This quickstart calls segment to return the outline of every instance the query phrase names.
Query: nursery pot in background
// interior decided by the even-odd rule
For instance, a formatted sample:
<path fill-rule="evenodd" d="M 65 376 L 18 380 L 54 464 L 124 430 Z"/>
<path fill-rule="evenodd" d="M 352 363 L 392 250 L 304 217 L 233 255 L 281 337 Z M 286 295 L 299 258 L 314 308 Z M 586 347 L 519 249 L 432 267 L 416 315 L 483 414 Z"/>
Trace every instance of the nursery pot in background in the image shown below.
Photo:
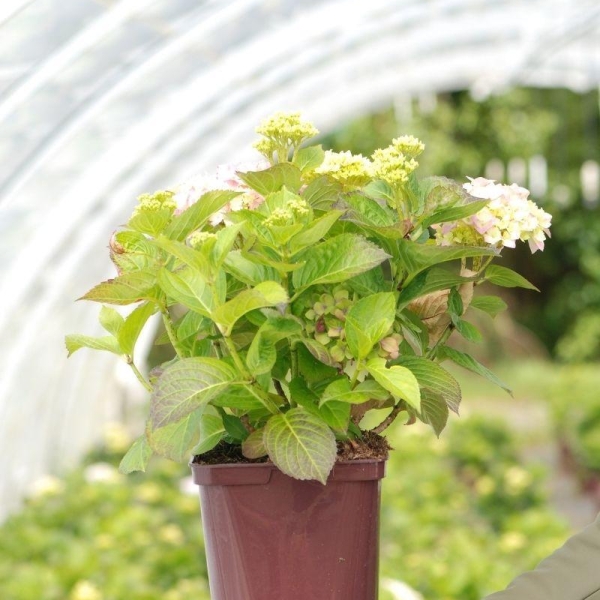
<path fill-rule="evenodd" d="M 385 471 L 385 460 L 356 460 L 336 463 L 326 485 L 313 481 L 300 481 L 287 476 L 270 463 L 207 465 L 191 463 L 194 482 L 199 485 L 211 600 L 377 600 L 380 490 Z"/>

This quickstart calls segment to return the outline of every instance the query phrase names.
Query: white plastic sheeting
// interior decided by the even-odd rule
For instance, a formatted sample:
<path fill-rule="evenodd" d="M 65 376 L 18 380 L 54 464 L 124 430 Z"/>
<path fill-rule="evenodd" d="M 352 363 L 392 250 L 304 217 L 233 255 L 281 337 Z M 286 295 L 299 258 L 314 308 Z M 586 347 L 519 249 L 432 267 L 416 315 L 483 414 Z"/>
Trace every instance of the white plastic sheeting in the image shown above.
<path fill-rule="evenodd" d="M 400 98 L 445 90 L 468 89 L 480 97 L 513 85 L 564 86 L 583 91 L 598 85 L 600 77 L 600 5 L 594 0 L 531 0 L 527 2 L 491 0 L 204 0 L 77 0 L 3 0 L 0 14 L 0 334 L 3 349 L 0 376 L 0 516 L 16 506 L 33 479 L 73 463 L 99 435 L 105 420 L 121 418 L 137 381 L 114 375 L 121 366 L 115 358 L 83 350 L 67 362 L 62 339 L 65 332 L 99 333 L 95 306 L 72 302 L 96 282 L 113 274 L 105 248 L 112 230 L 127 219 L 137 194 L 169 185 L 222 162 L 249 158 L 254 124 L 274 110 L 301 109 L 324 133 L 355 116 Z"/>

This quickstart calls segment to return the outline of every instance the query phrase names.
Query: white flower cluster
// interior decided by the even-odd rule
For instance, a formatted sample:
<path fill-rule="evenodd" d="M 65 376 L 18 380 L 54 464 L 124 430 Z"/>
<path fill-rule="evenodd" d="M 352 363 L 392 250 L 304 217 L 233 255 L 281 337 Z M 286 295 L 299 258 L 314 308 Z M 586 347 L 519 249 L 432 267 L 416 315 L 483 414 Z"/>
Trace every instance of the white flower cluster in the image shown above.
<path fill-rule="evenodd" d="M 235 165 L 229 164 L 217 166 L 215 175 L 200 175 L 178 186 L 173 198 L 177 205 L 176 214 L 188 208 L 193 204 L 204 194 L 210 191 L 223 190 L 239 191 L 243 193 L 224 206 L 220 211 L 211 216 L 210 224 L 214 226 L 226 221 L 225 213 L 240 210 L 244 208 L 254 209 L 264 201 L 264 197 L 248 187 L 238 176 L 237 172 L 259 171 L 267 168 L 271 165 L 266 160 L 252 163 L 244 163 Z"/>
<path fill-rule="evenodd" d="M 544 249 L 545 238 L 550 235 L 551 216 L 528 198 L 530 191 L 515 184 L 509 185 L 498 184 L 491 180 L 479 177 L 462 186 L 471 195 L 477 198 L 489 200 L 488 204 L 475 214 L 460 221 L 445 223 L 435 226 L 437 244 L 444 245 L 485 243 L 500 249 L 504 247 L 514 248 L 518 240 L 528 242 L 532 253 Z"/>

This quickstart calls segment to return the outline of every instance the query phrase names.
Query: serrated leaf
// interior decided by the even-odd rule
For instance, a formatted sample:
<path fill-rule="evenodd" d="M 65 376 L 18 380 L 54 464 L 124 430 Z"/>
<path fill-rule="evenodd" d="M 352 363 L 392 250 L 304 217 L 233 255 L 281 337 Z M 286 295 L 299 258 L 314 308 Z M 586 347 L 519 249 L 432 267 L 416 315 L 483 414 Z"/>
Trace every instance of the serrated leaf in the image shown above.
<path fill-rule="evenodd" d="M 292 237 L 289 245 L 292 255 L 307 247 L 312 246 L 322 240 L 327 233 L 338 219 L 344 214 L 343 211 L 332 210 L 327 212 L 324 216 L 312 222 L 309 227 Z"/>
<path fill-rule="evenodd" d="M 135 271 L 137 272 L 126 273 L 115 278 L 102 282 L 93 288 L 80 298 L 97 302 L 116 305 L 127 305 L 147 299 L 156 299 L 156 293 L 155 287 L 156 281 L 156 274 L 142 271 Z"/>
<path fill-rule="evenodd" d="M 364 359 L 371 351 L 374 345 L 382 339 L 390 330 L 395 320 L 396 308 L 395 294 L 391 292 L 383 292 L 362 298 L 352 305 L 346 316 L 345 325 L 346 340 L 350 351 L 355 358 Z"/>
<path fill-rule="evenodd" d="M 452 321 L 457 331 L 467 340 L 472 342 L 479 343 L 483 341 L 483 336 L 475 326 L 468 322 L 458 317 L 452 316 Z"/>
<path fill-rule="evenodd" d="M 345 283 L 351 290 L 356 292 L 361 296 L 365 296 L 389 290 L 391 286 L 386 283 L 382 268 L 378 266 L 347 280 Z"/>
<path fill-rule="evenodd" d="M 203 406 L 193 411 L 178 421 L 171 422 L 164 426 L 159 428 L 147 427 L 147 436 L 149 444 L 153 451 L 160 455 L 175 461 L 180 462 L 187 461 L 192 453 L 192 449 L 199 439 L 199 425 L 205 407 Z"/>
<path fill-rule="evenodd" d="M 243 226 L 243 223 L 229 225 L 217 233 L 217 238 L 212 249 L 211 255 L 213 263 L 216 268 L 220 268 L 227 255 L 231 250 Z"/>
<path fill-rule="evenodd" d="M 461 397 L 461 390 L 459 384 L 451 374 L 438 364 L 428 359 L 414 356 L 402 356 L 393 362 L 409 369 L 416 378 L 421 388 L 443 397 L 448 405 L 449 408 L 458 414 Z"/>
<path fill-rule="evenodd" d="M 78 350 L 85 347 L 90 349 L 106 351 L 119 355 L 124 353 L 119 345 L 117 340 L 112 336 L 104 336 L 99 338 L 77 334 L 72 334 L 65 336 L 65 344 L 68 351 L 68 357 Z"/>
<path fill-rule="evenodd" d="M 99 320 L 102 327 L 109 333 L 115 337 L 117 337 L 120 330 L 124 323 L 124 319 L 118 311 L 108 306 L 102 306 L 99 316 Z"/>
<path fill-rule="evenodd" d="M 151 397 L 150 417 L 153 429 L 157 429 L 170 423 L 178 421 L 193 411 L 209 402 L 233 383 L 237 377 L 237 373 L 226 362 L 213 358 L 193 357 L 180 360 L 167 367 L 156 382 Z"/>
<path fill-rule="evenodd" d="M 425 228 L 435 224 L 460 220 L 477 213 L 489 203 L 489 200 L 476 200 L 460 206 L 445 207 L 435 212 L 423 220 L 421 224 Z"/>
<path fill-rule="evenodd" d="M 419 384 L 414 374 L 406 367 L 395 365 L 387 368 L 386 361 L 382 358 L 375 358 L 366 363 L 366 368 L 375 380 L 379 384 L 393 395 L 402 399 L 419 411 L 421 398 Z"/>
<path fill-rule="evenodd" d="M 346 233 L 327 240 L 305 251 L 300 257 L 305 263 L 302 269 L 293 272 L 293 284 L 297 290 L 306 288 L 312 285 L 328 283 L 338 283 L 373 268 L 389 258 L 389 255 L 380 248 L 359 235 Z"/>
<path fill-rule="evenodd" d="M 300 170 L 302 172 L 314 170 L 322 164 L 325 154 L 321 144 L 300 149 L 295 154 L 292 161 Z"/>
<path fill-rule="evenodd" d="M 286 162 L 279 163 L 261 171 L 237 172 L 238 177 L 244 181 L 249 186 L 260 194 L 264 196 L 280 190 L 284 186 L 293 192 L 297 192 L 301 186 L 301 177 L 300 170 L 295 165 Z"/>
<path fill-rule="evenodd" d="M 331 356 L 326 347 L 319 342 L 310 338 L 298 338 L 298 339 L 316 360 L 330 367 L 337 367 L 340 365 Z"/>
<path fill-rule="evenodd" d="M 449 413 L 448 406 L 442 397 L 428 392 L 422 393 L 421 404 L 420 417 L 423 422 L 431 425 L 438 438 L 448 422 Z"/>
<path fill-rule="evenodd" d="M 459 317 L 463 314 L 464 310 L 462 298 L 459 293 L 456 287 L 453 287 L 450 291 L 448 298 L 448 312 L 455 317 Z"/>
<path fill-rule="evenodd" d="M 222 190 L 210 191 L 201 196 L 197 201 L 174 218 L 164 232 L 165 236 L 172 240 L 182 241 L 191 233 L 196 230 L 201 228 L 208 220 L 210 216 L 217 212 L 240 193 L 236 191 Z"/>
<path fill-rule="evenodd" d="M 244 426 L 240 418 L 236 416 L 224 413 L 226 414 L 222 414 L 222 418 L 223 424 L 225 428 L 226 433 L 235 440 L 240 442 L 244 440 L 248 437 L 248 431 Z"/>
<path fill-rule="evenodd" d="M 156 306 L 152 303 L 146 302 L 135 309 L 127 316 L 117 336 L 118 341 L 124 353 L 129 355 L 133 355 L 135 345 L 140 334 L 149 318 L 156 312 Z"/>
<path fill-rule="evenodd" d="M 197 271 L 201 274 L 203 278 L 208 279 L 212 278 L 212 271 L 206 258 L 198 251 L 181 242 L 171 240 L 161 235 L 153 242 L 160 248 L 176 258 L 193 270 Z"/>
<path fill-rule="evenodd" d="M 240 410 L 244 412 L 265 408 L 270 412 L 274 414 L 279 412 L 277 407 L 270 398 L 268 394 L 259 392 L 255 386 L 247 385 L 233 385 L 222 392 L 215 398 L 211 401 L 211 405 Z"/>
<path fill-rule="evenodd" d="M 393 206 L 397 203 L 393 188 L 386 182 L 382 180 L 377 180 L 368 184 L 364 189 L 364 193 L 371 198 L 385 200 L 386 204 Z"/>
<path fill-rule="evenodd" d="M 238 250 L 232 250 L 225 258 L 223 265 L 224 270 L 237 279 L 248 285 L 254 286 L 266 280 L 274 280 L 277 276 L 277 271 L 271 267 L 264 266 L 250 259 L 249 255 Z"/>
<path fill-rule="evenodd" d="M 440 349 L 439 354 L 441 358 L 446 358 L 451 360 L 460 366 L 482 376 L 503 389 L 512 396 L 512 390 L 505 384 L 491 371 L 486 367 L 481 364 L 468 354 L 459 351 L 453 348 L 446 346 Z"/>
<path fill-rule="evenodd" d="M 334 433 L 319 417 L 310 413 L 303 408 L 296 407 L 283 414 L 276 415 L 270 418 L 265 427 L 263 438 L 264 444 L 271 459 L 282 472 L 296 479 L 305 480 L 318 480 L 324 485 L 335 462 L 337 450 Z"/>
<path fill-rule="evenodd" d="M 338 200 L 342 191 L 340 185 L 323 176 L 311 181 L 301 195 L 305 201 L 311 205 L 313 209 L 327 211 L 331 209 L 333 204 Z"/>
<path fill-rule="evenodd" d="M 485 271 L 485 279 L 493 284 L 504 287 L 520 287 L 537 291 L 539 291 L 539 289 L 522 276 L 514 271 L 508 268 L 495 265 L 489 265 Z"/>
<path fill-rule="evenodd" d="M 373 199 L 358 194 L 354 194 L 344 198 L 344 202 L 351 207 L 348 213 L 348 218 L 362 224 L 379 227 L 384 227 L 394 226 L 397 222 L 397 218 L 393 211 L 386 206 L 383 206 Z"/>
<path fill-rule="evenodd" d="M 140 471 L 145 472 L 148 462 L 152 455 L 152 450 L 149 445 L 145 435 L 138 438 L 123 457 L 118 468 L 121 473 L 126 474 L 136 471 Z"/>
<path fill-rule="evenodd" d="M 487 247 L 453 246 L 440 246 L 428 243 L 424 244 L 414 242 L 403 239 L 398 241 L 400 256 L 403 262 L 403 267 L 411 274 L 411 278 L 422 271 L 428 268 L 441 263 L 463 258 L 483 256 L 495 256 L 498 254 L 497 250 Z"/>
<path fill-rule="evenodd" d="M 449 178 L 437 176 L 424 178 L 424 179 L 418 182 L 419 192 L 423 196 L 425 207 L 425 213 L 431 214 L 438 210 L 457 206 L 461 206 L 478 200 L 468 194 L 461 184 Z"/>
<path fill-rule="evenodd" d="M 343 402 L 353 404 L 360 404 L 372 400 L 384 400 L 390 396 L 389 392 L 382 387 L 375 381 L 367 380 L 359 384 L 353 389 L 348 378 L 342 378 L 330 383 L 324 390 L 320 400 L 320 406 L 332 401 L 337 402 Z"/>
<path fill-rule="evenodd" d="M 242 443 L 242 453 L 246 458 L 253 459 L 257 459 L 267 455 L 267 451 L 264 445 L 263 439 L 264 429 L 262 428 L 250 433 L 246 439 Z"/>
<path fill-rule="evenodd" d="M 320 416 L 328 426 L 332 428 L 335 433 L 346 435 L 350 421 L 351 407 L 349 403 L 341 401 L 335 401 L 333 400 L 328 402 L 319 409 Z"/>
<path fill-rule="evenodd" d="M 225 433 L 223 422 L 220 416 L 205 413 L 201 415 L 198 426 L 199 430 L 199 442 L 192 450 L 192 455 L 201 455 L 213 449 L 221 440 Z"/>
<path fill-rule="evenodd" d="M 500 298 L 496 296 L 475 296 L 469 306 L 485 312 L 494 317 L 501 312 L 507 309 L 507 304 Z"/>
<path fill-rule="evenodd" d="M 176 302 L 180 303 L 187 308 L 207 317 L 211 317 L 214 301 L 210 290 L 203 276 L 197 271 L 187 268 L 182 269 L 177 272 L 172 272 L 164 268 L 159 271 L 158 280 L 160 286 L 166 294 Z"/>
<path fill-rule="evenodd" d="M 128 227 L 138 232 L 155 237 L 163 231 L 170 221 L 172 216 L 172 211 L 168 210 L 163 210 L 155 212 L 139 212 L 128 220 Z"/>
<path fill-rule="evenodd" d="M 242 291 L 229 301 L 213 312 L 212 319 L 219 324 L 225 336 L 229 336 L 234 325 L 240 318 L 250 311 L 262 308 L 281 305 L 285 305 L 288 301 L 288 297 L 286 291 L 277 283 L 273 281 L 265 281 L 257 285 L 253 288 Z"/>
<path fill-rule="evenodd" d="M 478 277 L 463 277 L 455 274 L 443 268 L 433 267 L 420 273 L 405 287 L 401 291 L 398 304 L 400 309 L 407 306 L 412 300 L 433 292 L 447 289 L 472 281 L 476 281 Z"/>
<path fill-rule="evenodd" d="M 182 318 L 178 323 L 176 331 L 178 340 L 182 341 L 197 335 L 199 331 L 204 330 L 209 323 L 209 320 L 205 317 L 198 313 L 190 310 Z"/>

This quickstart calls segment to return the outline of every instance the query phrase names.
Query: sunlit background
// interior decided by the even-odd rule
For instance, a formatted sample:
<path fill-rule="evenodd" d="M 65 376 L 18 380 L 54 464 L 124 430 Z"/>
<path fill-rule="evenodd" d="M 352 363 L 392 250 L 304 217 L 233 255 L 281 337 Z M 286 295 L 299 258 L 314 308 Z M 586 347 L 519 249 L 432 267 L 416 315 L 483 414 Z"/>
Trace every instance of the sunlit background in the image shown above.
<path fill-rule="evenodd" d="M 139 193 L 167 187 L 222 163 L 253 158 L 254 125 L 275 110 L 300 110 L 321 129 L 323 146 L 368 154 L 401 133 L 418 135 L 426 144 L 419 173 L 445 175 L 462 181 L 479 175 L 528 187 L 539 204 L 554 215 L 552 237 L 544 253 L 531 256 L 528 249 L 505 250 L 503 264 L 514 265 L 542 292 L 503 290 L 510 312 L 476 322 L 488 341 L 469 350 L 515 388 L 514 399 L 474 376 L 456 371 L 465 391 L 462 412 L 438 441 L 424 426 L 397 427 L 390 436 L 395 450 L 385 482 L 382 531 L 382 599 L 478 600 L 536 563 L 596 516 L 600 506 L 600 119 L 600 5 L 594 0 L 330 0 L 1 0 L 0 15 L 0 447 L 0 596 L 16 600 L 208 599 L 197 501 L 187 479 L 187 466 L 156 462 L 149 474 L 124 478 L 114 468 L 131 435 L 139 431 L 145 398 L 132 375 L 112 355 L 82 351 L 67 362 L 62 336 L 71 332 L 99 334 L 95 307 L 73 302 L 93 284 L 114 275 L 106 247 L 112 231 L 127 219 Z M 153 331 L 138 344 L 138 357 L 152 356 Z"/>

